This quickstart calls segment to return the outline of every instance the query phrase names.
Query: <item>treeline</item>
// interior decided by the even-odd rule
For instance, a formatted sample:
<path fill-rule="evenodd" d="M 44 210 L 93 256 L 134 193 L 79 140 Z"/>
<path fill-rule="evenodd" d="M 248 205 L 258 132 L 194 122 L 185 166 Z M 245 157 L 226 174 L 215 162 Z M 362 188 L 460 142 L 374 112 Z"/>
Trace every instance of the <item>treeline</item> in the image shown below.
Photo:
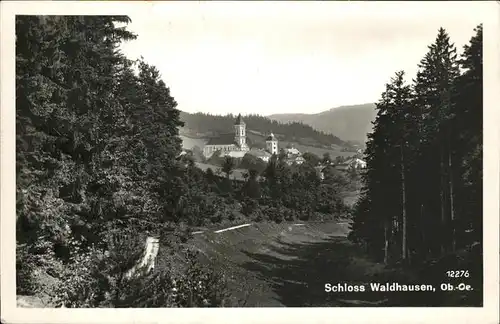
<path fill-rule="evenodd" d="M 234 168 L 234 160 L 226 159 L 223 164 L 224 178 L 196 168 L 191 156 L 181 156 L 181 141 L 177 131 L 183 124 L 175 101 L 156 68 L 141 60 L 135 62 L 126 58 L 118 49 L 120 42 L 132 40 L 137 36 L 116 24 L 124 25 L 130 21 L 127 16 L 16 16 L 16 115 L 17 293 L 21 295 L 47 295 L 52 305 L 71 307 L 129 307 L 228 306 L 228 296 L 223 273 L 215 273 L 210 266 L 199 264 L 192 252 L 185 251 L 188 263 L 180 265 L 172 260 L 173 251 L 180 252 L 190 235 L 192 226 L 203 226 L 246 219 L 282 221 L 286 220 L 341 216 L 349 211 L 336 196 L 339 184 L 333 180 L 320 183 L 312 165 L 286 166 L 280 157 L 273 157 L 272 161 L 260 170 L 263 177 L 258 178 L 253 164 L 248 162 L 249 174 L 245 182 L 229 181 L 229 175 Z M 141 257 L 146 236 L 160 237 L 161 247 L 153 273 L 128 279 L 125 274 Z"/>
<path fill-rule="evenodd" d="M 239 164 L 249 166 L 245 181 L 229 181 L 230 176 L 237 164 L 236 160 L 230 157 L 222 157 L 221 171 L 225 178 L 216 177 L 211 169 L 206 170 L 206 176 L 209 181 L 214 192 L 234 200 L 241 206 L 241 212 L 249 219 L 257 222 L 267 220 L 279 223 L 285 221 L 303 220 L 301 221 L 335 219 L 348 216 L 350 209 L 342 203 L 341 192 L 346 189 L 349 180 L 343 173 L 336 170 L 332 167 L 325 170 L 325 175 L 322 182 L 317 171 L 311 163 L 306 163 L 299 165 L 286 165 L 284 153 L 279 155 L 273 155 L 267 165 L 259 172 L 258 168 L 263 166 L 258 162 L 253 160 L 248 154 Z"/>
<path fill-rule="evenodd" d="M 320 145 L 329 146 L 333 144 L 341 146 L 350 145 L 339 138 L 333 135 L 318 131 L 308 125 L 298 122 L 286 123 L 280 123 L 262 116 L 252 114 L 243 117 L 247 126 L 247 130 L 251 130 L 259 132 L 266 136 L 270 132 L 281 135 L 280 140 L 291 141 L 296 141 L 300 139 L 312 139 Z M 181 119 L 185 124 L 185 126 L 200 133 L 208 133 L 212 132 L 217 134 L 233 132 L 234 122 L 237 116 L 230 114 L 223 116 L 219 116 L 202 113 L 189 114 L 185 112 L 181 112 Z"/>
<path fill-rule="evenodd" d="M 335 219 L 348 216 L 350 210 L 342 201 L 341 194 L 347 190 L 350 183 L 357 180 L 357 175 L 346 174 L 334 169 L 333 165 L 324 170 L 324 179 L 322 180 L 312 160 L 300 165 L 294 164 L 290 165 L 286 164 L 286 155 L 282 153 L 278 155 L 273 155 L 267 164 L 261 160 L 249 154 L 240 159 L 214 154 L 209 161 L 214 164 L 214 168 L 209 168 L 205 171 L 195 168 L 190 169 L 189 174 L 198 180 L 196 188 L 200 188 L 199 196 L 204 198 L 191 208 L 196 208 L 200 211 L 184 217 L 190 226 L 202 226 L 224 222 L 243 221 L 267 221 L 278 222 L 300 220 L 304 221 L 313 220 Z M 232 180 L 231 175 L 237 167 L 246 169 L 244 179 Z M 182 161 L 188 165 L 195 166 L 195 161 L 192 155 L 188 154 L 183 157 Z"/>
<path fill-rule="evenodd" d="M 373 257 L 390 264 L 399 263 L 416 265 L 466 251 L 473 246 L 477 257 L 468 270 L 474 269 L 476 279 L 480 281 L 482 261 L 480 254 L 483 233 L 482 184 L 482 116 L 483 103 L 482 92 L 482 26 L 478 26 L 460 58 L 446 31 L 441 28 L 435 40 L 420 63 L 416 78 L 411 85 L 404 81 L 404 72 L 398 72 L 391 80 L 377 105 L 378 112 L 373 131 L 370 135 L 365 153 L 367 171 L 364 177 L 364 189 L 356 207 L 351 239 L 363 243 Z"/>

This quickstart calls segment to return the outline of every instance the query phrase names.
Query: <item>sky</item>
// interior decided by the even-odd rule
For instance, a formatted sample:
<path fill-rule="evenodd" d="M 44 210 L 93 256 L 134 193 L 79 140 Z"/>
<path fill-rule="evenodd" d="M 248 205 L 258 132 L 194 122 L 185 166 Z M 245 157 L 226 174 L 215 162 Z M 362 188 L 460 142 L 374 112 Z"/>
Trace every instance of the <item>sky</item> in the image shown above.
<path fill-rule="evenodd" d="M 157 67 L 181 111 L 217 114 L 237 113 L 266 115 L 280 113 L 317 113 L 338 106 L 377 102 L 385 86 L 396 71 L 405 70 L 409 82 L 415 76 L 417 65 L 435 39 L 439 27 L 445 27 L 460 54 L 474 33 L 473 29 L 481 22 L 481 3 L 461 2 L 242 2 L 189 2 L 156 3 L 138 7 L 129 15 L 132 21 L 127 28 L 137 34 L 139 39 L 121 45 L 123 52 L 132 59 L 142 56 L 148 63 Z"/>

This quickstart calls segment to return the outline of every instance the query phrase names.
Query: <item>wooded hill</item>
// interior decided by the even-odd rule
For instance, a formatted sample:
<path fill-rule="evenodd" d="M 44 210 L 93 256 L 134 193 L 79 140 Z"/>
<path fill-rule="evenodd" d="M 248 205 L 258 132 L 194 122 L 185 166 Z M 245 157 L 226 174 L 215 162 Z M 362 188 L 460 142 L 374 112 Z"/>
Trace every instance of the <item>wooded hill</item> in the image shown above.
<path fill-rule="evenodd" d="M 255 115 L 248 115 L 243 117 L 248 129 L 266 136 L 272 131 L 281 140 L 300 143 L 305 145 L 330 147 L 334 145 L 342 147 L 350 147 L 350 144 L 344 141 L 331 133 L 327 133 L 319 131 L 310 126 L 299 122 L 287 123 L 280 123 L 263 116 Z M 202 113 L 191 114 L 181 111 L 180 118 L 184 123 L 186 128 L 195 133 L 200 133 L 205 135 L 227 133 L 233 132 L 234 123 L 236 116 L 231 114 L 223 116 L 213 115 Z"/>
<path fill-rule="evenodd" d="M 345 141 L 354 141 L 360 143 L 365 143 L 367 139 L 367 134 L 373 130 L 372 122 L 376 119 L 375 103 L 368 103 L 366 104 L 343 106 L 337 107 L 315 114 L 275 114 L 268 116 L 270 119 L 278 121 L 282 123 L 288 123 L 299 122 L 310 126 L 320 131 L 330 134 L 334 134 Z"/>

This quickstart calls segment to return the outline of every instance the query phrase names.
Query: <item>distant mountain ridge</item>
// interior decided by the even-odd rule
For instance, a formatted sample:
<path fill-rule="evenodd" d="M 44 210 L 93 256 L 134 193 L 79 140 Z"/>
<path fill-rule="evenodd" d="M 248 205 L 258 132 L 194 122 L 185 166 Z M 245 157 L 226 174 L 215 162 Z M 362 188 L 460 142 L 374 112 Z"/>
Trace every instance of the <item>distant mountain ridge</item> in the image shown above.
<path fill-rule="evenodd" d="M 333 134 L 345 141 L 354 141 L 363 143 L 366 142 L 367 134 L 372 131 L 372 124 L 376 116 L 375 103 L 367 103 L 358 105 L 342 106 L 334 108 L 315 114 L 274 114 L 266 117 L 282 123 L 287 123 L 298 122 L 309 125 L 315 129 L 329 134 Z"/>

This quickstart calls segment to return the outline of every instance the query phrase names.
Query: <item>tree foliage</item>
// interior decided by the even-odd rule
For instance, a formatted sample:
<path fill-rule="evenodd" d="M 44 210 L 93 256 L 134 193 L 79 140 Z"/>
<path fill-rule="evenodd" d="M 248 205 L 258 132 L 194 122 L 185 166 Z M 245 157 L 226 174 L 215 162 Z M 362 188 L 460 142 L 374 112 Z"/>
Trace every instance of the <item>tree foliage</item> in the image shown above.
<path fill-rule="evenodd" d="M 400 262 L 417 264 L 446 255 L 471 246 L 475 242 L 482 243 L 482 27 L 478 26 L 459 60 L 455 48 L 444 29 L 439 30 L 435 41 L 419 64 L 419 69 L 413 84 L 405 84 L 404 72 L 398 72 L 391 80 L 377 105 L 377 116 L 364 153 L 368 169 L 363 176 L 364 189 L 355 209 L 355 215 L 350 238 L 365 245 L 372 256 L 389 263 Z"/>
<path fill-rule="evenodd" d="M 177 159 L 182 148 L 177 129 L 182 125 L 175 101 L 157 69 L 142 60 L 135 62 L 128 60 L 118 49 L 120 42 L 133 40 L 136 36 L 117 24 L 129 23 L 128 16 L 16 16 L 16 95 L 17 241 L 18 293 L 51 292 L 56 301 L 67 306 L 93 306 L 118 307 L 122 304 L 120 294 L 127 294 L 126 299 L 144 306 L 172 306 L 168 300 L 140 303 L 140 289 L 153 284 L 157 278 L 142 278 L 135 291 L 125 290 L 123 274 L 137 259 L 143 248 L 143 241 L 134 245 L 132 238 L 138 239 L 150 235 L 160 236 L 165 249 L 173 249 L 183 236 L 181 222 L 196 223 L 204 212 L 213 213 L 215 199 L 203 195 L 206 185 L 203 172 Z M 59 282 L 59 288 L 50 290 L 38 278 L 41 273 L 54 278 Z M 130 247 L 125 249 L 110 238 L 128 234 Z M 174 280 L 170 274 L 162 273 L 163 278 Z"/>

